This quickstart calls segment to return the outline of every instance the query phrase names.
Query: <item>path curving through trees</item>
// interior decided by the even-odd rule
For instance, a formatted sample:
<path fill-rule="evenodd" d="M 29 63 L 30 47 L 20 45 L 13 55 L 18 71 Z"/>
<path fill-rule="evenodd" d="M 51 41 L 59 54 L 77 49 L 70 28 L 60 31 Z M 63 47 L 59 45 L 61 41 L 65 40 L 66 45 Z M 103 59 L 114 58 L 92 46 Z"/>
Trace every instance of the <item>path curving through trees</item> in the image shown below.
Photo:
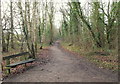
<path fill-rule="evenodd" d="M 48 54 L 52 57 L 51 59 L 46 65 L 33 67 L 34 68 L 30 69 L 23 73 L 22 74 L 11 77 L 8 77 L 8 78 L 3 81 L 5 82 L 114 82 L 116 81 L 117 83 L 117 74 L 113 73 L 113 72 L 102 69 L 101 69 L 90 63 L 86 60 L 83 58 L 78 58 L 70 53 L 63 51 L 57 46 L 60 44 L 56 43 L 55 42 L 54 46 L 50 47 L 50 54 Z"/>

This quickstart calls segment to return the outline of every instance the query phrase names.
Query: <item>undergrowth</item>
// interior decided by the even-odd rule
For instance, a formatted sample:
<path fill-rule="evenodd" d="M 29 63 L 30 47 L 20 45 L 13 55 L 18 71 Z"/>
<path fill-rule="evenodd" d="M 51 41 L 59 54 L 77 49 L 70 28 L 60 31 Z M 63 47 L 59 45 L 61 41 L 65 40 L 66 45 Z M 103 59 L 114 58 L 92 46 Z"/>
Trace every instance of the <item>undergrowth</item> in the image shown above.
<path fill-rule="evenodd" d="M 88 50 L 90 49 L 83 49 L 82 46 L 78 46 L 73 44 L 71 45 L 69 45 L 69 43 L 62 42 L 61 44 L 63 48 L 67 49 L 68 50 L 76 53 L 80 55 L 79 56 L 85 57 L 87 59 L 91 62 L 95 64 L 100 68 L 102 68 L 109 69 L 114 71 L 118 71 L 118 56 L 116 51 L 115 50 L 111 50 L 101 51 L 101 49 L 91 50 L 93 49 Z M 106 52 L 107 51 L 109 52 Z"/>

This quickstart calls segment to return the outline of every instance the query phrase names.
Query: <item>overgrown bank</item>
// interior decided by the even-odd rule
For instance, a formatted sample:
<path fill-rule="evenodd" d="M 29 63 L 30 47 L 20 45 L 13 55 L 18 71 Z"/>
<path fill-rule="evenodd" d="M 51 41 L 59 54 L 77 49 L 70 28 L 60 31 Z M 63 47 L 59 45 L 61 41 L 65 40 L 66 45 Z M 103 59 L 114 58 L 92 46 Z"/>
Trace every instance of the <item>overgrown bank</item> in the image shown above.
<path fill-rule="evenodd" d="M 89 49 L 84 49 L 80 46 L 75 45 L 70 43 L 61 42 L 61 44 L 63 48 L 68 50 L 70 52 L 77 54 L 81 57 L 84 57 L 85 58 L 91 62 L 95 64 L 100 68 L 103 68 L 108 69 L 114 71 L 118 71 L 118 56 L 116 51 L 114 50 L 103 51 L 102 49 L 91 50 Z"/>

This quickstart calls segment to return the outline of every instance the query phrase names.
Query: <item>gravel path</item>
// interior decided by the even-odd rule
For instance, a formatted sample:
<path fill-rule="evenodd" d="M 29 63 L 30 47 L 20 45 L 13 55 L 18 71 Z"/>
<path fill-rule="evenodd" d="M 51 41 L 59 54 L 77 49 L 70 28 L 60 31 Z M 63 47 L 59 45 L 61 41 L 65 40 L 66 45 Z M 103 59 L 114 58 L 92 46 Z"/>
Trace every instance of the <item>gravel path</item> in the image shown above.
<path fill-rule="evenodd" d="M 23 73 L 16 76 L 10 77 L 9 77 L 3 81 L 8 82 L 117 82 L 117 73 L 113 73 L 113 72 L 107 70 L 101 69 L 97 67 L 93 64 L 89 63 L 89 62 L 82 58 L 79 58 L 79 59 L 71 54 L 63 51 L 59 48 L 57 42 L 54 46 L 50 47 L 50 54 L 48 54 L 52 57 L 51 59 L 46 65 L 33 67 L 33 68 L 28 70 Z"/>

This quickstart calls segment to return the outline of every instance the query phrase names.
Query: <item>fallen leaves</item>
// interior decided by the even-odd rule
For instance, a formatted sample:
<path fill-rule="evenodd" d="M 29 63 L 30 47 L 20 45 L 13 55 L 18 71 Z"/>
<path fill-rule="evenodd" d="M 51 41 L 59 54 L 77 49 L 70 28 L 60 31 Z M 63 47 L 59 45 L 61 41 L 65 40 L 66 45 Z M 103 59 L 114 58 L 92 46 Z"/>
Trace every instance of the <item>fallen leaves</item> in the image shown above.
<path fill-rule="evenodd" d="M 73 45 L 69 46 L 68 44 L 64 43 L 62 43 L 62 48 L 66 51 L 70 52 L 76 55 L 79 55 L 79 57 L 85 57 L 86 58 L 95 64 L 96 64 L 101 68 L 105 68 L 110 69 L 114 71 L 118 70 L 118 56 L 113 52 L 108 52 L 110 53 L 103 51 L 86 51 L 88 52 L 83 51 L 77 46 Z"/>
<path fill-rule="evenodd" d="M 13 68 L 5 67 L 6 66 L 6 62 L 4 60 L 2 63 L 3 67 L 3 71 L 2 72 L 3 78 L 8 77 L 10 75 L 15 75 L 16 73 L 16 75 L 20 73 L 24 73 L 25 70 L 26 72 L 26 70 L 35 66 L 37 66 L 44 65 L 50 61 L 50 56 L 48 55 L 49 53 L 49 49 L 48 48 L 50 47 L 46 48 L 45 48 L 39 51 L 37 55 L 37 61 L 33 62 L 34 63 L 29 63 L 17 66 L 18 67 Z M 11 59 L 11 63 L 14 63 L 21 60 L 18 56 L 17 58 L 13 59 Z M 11 69 L 11 74 L 7 74 L 7 71 L 5 71 L 9 69 Z M 42 72 L 44 69 L 41 69 Z"/>

